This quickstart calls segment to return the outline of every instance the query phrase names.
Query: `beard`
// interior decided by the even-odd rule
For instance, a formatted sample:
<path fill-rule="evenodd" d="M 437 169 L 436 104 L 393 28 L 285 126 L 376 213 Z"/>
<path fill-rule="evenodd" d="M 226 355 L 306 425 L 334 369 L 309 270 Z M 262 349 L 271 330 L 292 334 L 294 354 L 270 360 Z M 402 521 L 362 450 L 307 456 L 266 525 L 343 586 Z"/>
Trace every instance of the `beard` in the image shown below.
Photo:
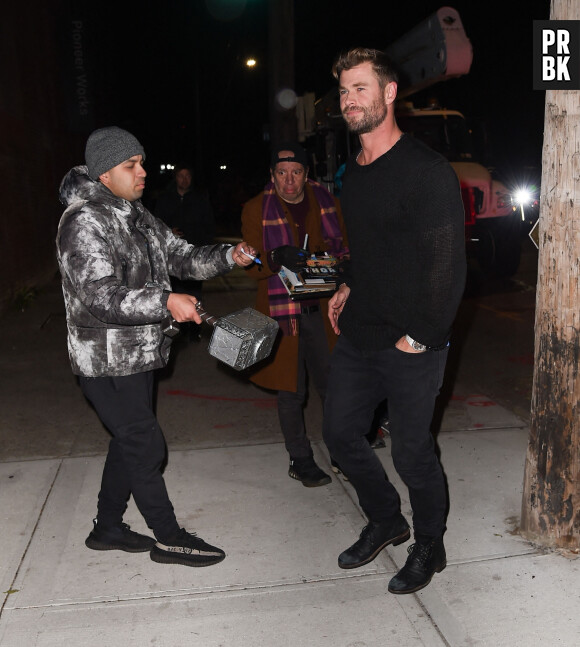
<path fill-rule="evenodd" d="M 379 98 L 368 107 L 357 106 L 357 110 L 363 110 L 363 115 L 356 121 L 349 121 L 347 117 L 348 110 L 343 111 L 343 116 L 350 131 L 355 134 L 365 134 L 371 132 L 383 123 L 388 113 L 388 107 L 383 98 Z"/>

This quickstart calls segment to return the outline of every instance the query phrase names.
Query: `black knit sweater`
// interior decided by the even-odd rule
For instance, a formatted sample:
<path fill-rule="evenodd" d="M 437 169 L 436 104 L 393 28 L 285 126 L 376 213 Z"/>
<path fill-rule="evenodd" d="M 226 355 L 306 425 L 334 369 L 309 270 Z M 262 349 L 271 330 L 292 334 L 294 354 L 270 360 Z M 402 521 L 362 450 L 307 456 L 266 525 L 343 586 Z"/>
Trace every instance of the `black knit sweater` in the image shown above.
<path fill-rule="evenodd" d="M 341 196 L 341 203 L 349 239 L 351 261 L 347 283 L 352 292 L 338 321 L 341 333 L 362 350 L 379 350 L 392 346 L 405 334 L 430 347 L 444 346 L 450 337 L 451 326 L 463 293 L 466 269 L 464 229 L 464 213 L 457 176 L 443 157 L 408 135 L 404 135 L 391 149 L 368 166 L 359 166 L 354 156 L 348 161 Z"/>

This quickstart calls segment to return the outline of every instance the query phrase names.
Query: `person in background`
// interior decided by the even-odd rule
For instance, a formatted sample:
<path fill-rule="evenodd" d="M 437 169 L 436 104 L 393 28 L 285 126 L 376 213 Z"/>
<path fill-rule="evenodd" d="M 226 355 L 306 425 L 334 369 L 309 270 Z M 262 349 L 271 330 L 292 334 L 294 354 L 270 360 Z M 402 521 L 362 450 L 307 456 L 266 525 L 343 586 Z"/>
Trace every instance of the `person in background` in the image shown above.
<path fill-rule="evenodd" d="M 145 187 L 144 148 L 132 134 L 115 126 L 95 130 L 89 137 L 85 149 L 86 165 L 71 168 L 60 185 L 60 200 L 66 207 L 59 224 L 56 242 L 66 310 L 69 355 L 74 375 L 78 376 L 81 389 L 112 436 L 103 471 L 94 526 L 85 542 L 88 549 L 148 552 L 154 562 L 206 567 L 224 560 L 225 553 L 179 525 L 161 473 L 166 453 L 164 436 L 153 409 L 154 372 L 167 364 L 171 343 L 169 320 L 201 322 L 195 297 L 170 291 L 170 275 L 185 280 L 205 280 L 252 262 L 246 253 L 256 253 L 249 244 L 196 246 L 186 243 L 142 206 L 141 199 Z M 155 538 L 132 531 L 122 520 L 131 495 Z"/>
<path fill-rule="evenodd" d="M 215 239 L 215 223 L 211 205 L 207 197 L 193 187 L 193 171 L 191 167 L 185 164 L 176 165 L 174 179 L 164 193 L 160 195 L 155 205 L 154 214 L 173 230 L 174 234 L 195 245 L 210 245 Z M 201 301 L 203 281 L 192 280 L 184 281 L 173 276 L 171 280 L 173 292 L 189 294 Z M 200 341 L 200 325 L 194 322 L 185 322 L 181 327 L 183 333 L 187 335 L 190 341 Z"/>
<path fill-rule="evenodd" d="M 357 541 L 338 556 L 338 566 L 348 570 L 371 562 L 387 544 L 399 545 L 410 537 L 409 524 L 400 511 L 400 498 L 365 437 L 378 404 L 387 399 L 392 458 L 396 469 L 408 489 L 413 513 L 414 540 L 404 567 L 389 581 L 389 592 L 406 595 L 424 587 L 447 565 L 443 540 L 448 495 L 430 427 L 436 399 L 442 384 L 452 324 L 464 290 L 466 270 L 463 206 L 457 177 L 447 160 L 398 128 L 394 113 L 398 77 L 385 53 L 359 47 L 338 56 L 332 71 L 339 84 L 340 108 L 349 130 L 359 136 L 360 147 L 346 163 L 341 198 L 351 253 L 350 273 L 330 301 L 328 316 L 339 337 L 332 356 L 324 413 L 324 441 L 354 487 L 368 522 Z"/>
<path fill-rule="evenodd" d="M 309 166 L 305 150 L 295 142 L 285 142 L 273 147 L 270 168 L 270 180 L 262 192 L 247 202 L 242 211 L 242 237 L 261 253 L 262 266 L 252 265 L 246 271 L 258 281 L 256 308 L 279 322 L 282 335 L 269 361 L 249 377 L 256 385 L 276 391 L 279 421 L 290 460 L 288 474 L 308 488 L 330 484 L 331 478 L 315 462 L 311 445 L 305 429 L 304 410 L 307 394 L 307 374 L 323 401 L 325 396 L 330 353 L 336 338 L 324 313 L 328 299 L 313 299 L 306 301 L 291 301 L 277 275 L 282 264 L 295 272 L 304 267 L 309 253 L 325 253 L 342 259 L 347 253 L 347 244 L 339 203 L 324 187 L 308 178 Z M 304 249 L 306 236 L 308 250 Z"/>

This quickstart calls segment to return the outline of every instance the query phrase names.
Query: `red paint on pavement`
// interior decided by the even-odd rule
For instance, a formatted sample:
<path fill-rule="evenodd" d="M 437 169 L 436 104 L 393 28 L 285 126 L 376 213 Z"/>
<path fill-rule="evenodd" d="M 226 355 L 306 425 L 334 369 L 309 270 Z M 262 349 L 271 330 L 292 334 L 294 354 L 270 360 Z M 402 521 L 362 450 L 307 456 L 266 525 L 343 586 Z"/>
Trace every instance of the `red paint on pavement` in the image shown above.
<path fill-rule="evenodd" d="M 258 408 L 262 408 L 263 409 L 276 407 L 277 401 L 275 398 L 236 398 L 204 394 L 198 394 L 183 390 L 168 390 L 166 393 L 173 396 L 185 397 L 215 401 L 234 402 L 243 402 L 252 404 Z"/>
<path fill-rule="evenodd" d="M 466 402 L 467 405 L 477 407 L 486 407 L 497 406 L 497 403 L 496 403 L 485 396 L 477 394 L 471 394 L 467 396 L 462 396 L 452 395 L 451 400 L 453 401 Z"/>
<path fill-rule="evenodd" d="M 466 402 L 469 406 L 480 407 L 491 407 L 496 406 L 498 405 L 494 402 L 490 400 L 475 400 L 471 401 Z"/>

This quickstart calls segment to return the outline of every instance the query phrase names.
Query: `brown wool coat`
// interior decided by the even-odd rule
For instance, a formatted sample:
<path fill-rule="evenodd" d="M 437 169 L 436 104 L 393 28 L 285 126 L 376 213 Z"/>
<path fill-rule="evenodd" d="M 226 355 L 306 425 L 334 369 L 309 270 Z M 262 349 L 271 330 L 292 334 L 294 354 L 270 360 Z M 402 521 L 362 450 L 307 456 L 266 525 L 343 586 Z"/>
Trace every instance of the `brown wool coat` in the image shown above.
<path fill-rule="evenodd" d="M 297 376 L 298 336 L 283 336 L 279 333 L 275 346 L 268 360 L 261 362 L 250 376 L 250 380 L 258 386 L 274 390 L 297 391 Z M 269 316 L 267 278 L 273 276 L 266 259 L 268 250 L 264 249 L 262 219 L 263 192 L 245 203 L 242 213 L 242 238 L 259 251 L 263 264 L 260 269 L 255 263 L 245 270 L 258 281 L 255 309 Z M 320 210 L 312 189 L 307 183 L 304 190 L 308 193 L 309 209 L 306 219 L 306 228 L 309 238 L 308 246 L 312 253 L 328 251 L 322 236 Z M 327 315 L 328 299 L 320 299 L 320 308 L 325 325 L 329 350 L 333 348 L 337 338 L 330 325 Z M 294 245 L 301 246 L 302 241 L 298 241 L 297 229 L 285 202 L 278 198 L 294 234 Z M 346 233 L 339 202 L 335 200 L 336 208 L 344 241 L 346 246 Z"/>

